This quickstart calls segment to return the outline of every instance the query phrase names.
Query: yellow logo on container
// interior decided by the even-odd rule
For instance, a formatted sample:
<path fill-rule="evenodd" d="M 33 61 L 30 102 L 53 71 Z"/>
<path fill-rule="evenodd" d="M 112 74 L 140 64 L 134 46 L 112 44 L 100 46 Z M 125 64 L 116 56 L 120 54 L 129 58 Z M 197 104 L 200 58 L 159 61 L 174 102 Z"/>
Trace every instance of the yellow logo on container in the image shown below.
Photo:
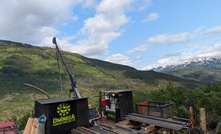
<path fill-rule="evenodd" d="M 57 114 L 61 117 L 59 118 L 53 118 L 53 126 L 56 126 L 72 122 L 77 121 L 75 120 L 75 116 L 74 114 L 70 114 L 71 108 L 71 106 L 67 103 L 62 103 L 58 105 L 57 110 Z"/>
<path fill-rule="evenodd" d="M 57 114 L 61 116 L 62 117 L 68 115 L 71 110 L 71 108 L 69 104 L 65 103 L 61 104 L 60 103 L 58 107 L 57 108 Z"/>

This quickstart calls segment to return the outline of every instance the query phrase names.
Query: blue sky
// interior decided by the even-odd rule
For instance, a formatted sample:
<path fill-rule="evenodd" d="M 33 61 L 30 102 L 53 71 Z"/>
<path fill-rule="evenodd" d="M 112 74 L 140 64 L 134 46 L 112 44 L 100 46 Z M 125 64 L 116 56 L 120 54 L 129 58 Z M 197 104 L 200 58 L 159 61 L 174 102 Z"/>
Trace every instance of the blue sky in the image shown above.
<path fill-rule="evenodd" d="M 32 44 L 32 45 L 54 47 L 50 39 L 55 36 L 60 45 L 62 50 L 77 53 L 87 57 L 130 66 L 139 70 L 148 69 L 153 67 L 179 64 L 192 59 L 206 57 L 221 57 L 221 0 L 142 0 L 53 0 L 0 0 L 0 39 Z"/>

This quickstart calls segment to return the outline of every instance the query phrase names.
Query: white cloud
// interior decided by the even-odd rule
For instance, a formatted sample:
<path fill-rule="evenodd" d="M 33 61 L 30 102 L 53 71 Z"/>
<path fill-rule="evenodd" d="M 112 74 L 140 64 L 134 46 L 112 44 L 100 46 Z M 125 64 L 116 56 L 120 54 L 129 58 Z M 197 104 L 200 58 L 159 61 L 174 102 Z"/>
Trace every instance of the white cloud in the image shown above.
<path fill-rule="evenodd" d="M 108 46 L 110 42 L 121 36 L 122 32 L 120 29 L 122 26 L 129 22 L 129 18 L 125 15 L 126 10 L 128 9 L 131 3 L 131 0 L 123 0 L 119 1 L 109 0 L 104 0 L 99 3 L 99 4 L 96 9 L 97 12 L 95 16 L 87 19 L 84 21 L 84 25 L 82 29 L 80 31 L 79 36 L 82 36 L 87 37 L 77 41 L 74 46 L 70 48 L 70 51 L 82 54 L 86 56 L 92 57 L 96 57 L 96 55 L 102 54 L 106 54 Z"/>
<path fill-rule="evenodd" d="M 70 12 L 70 8 L 75 4 L 72 0 L 58 1 L 60 0 L 47 0 L 47 2 L 43 0 L 34 1 L 24 0 L 8 0 L 6 1 L 1 1 L 0 9 L 0 35 L 2 39 L 17 41 L 26 43 L 30 43 L 36 45 L 40 42 L 46 38 L 47 38 L 52 35 L 59 33 L 59 31 L 54 27 L 59 26 L 59 24 L 72 18 L 72 16 Z"/>
<path fill-rule="evenodd" d="M 169 43 L 175 44 L 176 43 L 182 43 L 187 42 L 193 39 L 194 39 L 195 35 L 191 34 L 187 32 L 182 33 L 173 35 L 170 36 Z"/>
<path fill-rule="evenodd" d="M 137 64 L 141 62 L 141 56 L 139 55 L 140 56 L 136 56 L 134 61 L 133 64 L 133 65 Z"/>
<path fill-rule="evenodd" d="M 136 56 L 135 60 L 136 58 L 136 60 L 140 60 L 141 56 Z"/>
<path fill-rule="evenodd" d="M 221 26 L 217 26 L 206 30 L 205 33 L 208 34 L 216 34 L 221 33 Z"/>
<path fill-rule="evenodd" d="M 188 50 L 192 50 L 196 49 L 200 47 L 198 43 L 194 42 L 192 43 L 190 43 L 188 44 L 186 49 Z"/>
<path fill-rule="evenodd" d="M 102 0 L 99 5 L 97 9 L 97 11 L 101 13 L 105 13 L 106 15 L 110 15 L 110 16 L 119 14 L 119 15 L 124 13 L 127 9 L 128 10 L 132 2 L 132 0 L 117 0 L 119 1 L 113 0 Z"/>
<path fill-rule="evenodd" d="M 167 34 L 162 34 L 158 35 L 154 36 L 156 37 L 151 37 L 147 39 L 147 42 L 151 44 L 163 44 L 167 42 L 169 38 L 169 35 Z"/>
<path fill-rule="evenodd" d="M 186 32 L 182 32 L 184 33 L 174 34 L 161 34 L 154 36 L 156 37 L 151 37 L 147 39 L 147 42 L 151 44 L 170 44 L 183 43 L 193 40 L 196 36 L 197 35 Z"/>
<path fill-rule="evenodd" d="M 106 33 L 107 36 L 107 33 L 114 33 L 117 29 L 118 30 L 121 25 L 123 25 L 128 22 L 128 19 L 123 14 L 118 16 L 113 16 L 113 18 L 110 18 L 108 17 L 104 14 L 99 14 L 91 18 L 90 18 L 84 21 L 84 26 L 81 30 L 82 34 L 86 34 L 90 37 L 87 38 L 101 38 L 100 35 L 101 37 L 103 33 Z M 112 19 L 115 19 L 115 17 L 118 17 L 118 20 L 113 22 Z M 109 34 L 111 35 L 113 34 Z"/>
<path fill-rule="evenodd" d="M 157 13 L 151 13 L 147 16 L 148 17 L 141 22 L 148 22 L 156 20 L 160 17 L 159 16 Z"/>
<path fill-rule="evenodd" d="M 84 39 L 86 40 L 81 40 L 77 42 L 77 45 L 71 45 L 73 46 L 69 48 L 68 47 L 69 51 L 75 52 L 80 54 L 85 55 L 92 58 L 96 58 L 96 55 L 103 54 L 107 53 L 106 52 L 107 47 L 108 47 L 107 43 L 102 41 L 100 43 L 98 40 L 94 40 L 92 39 L 88 40 Z"/>
<path fill-rule="evenodd" d="M 140 3 L 140 6 L 138 8 L 139 11 L 141 11 L 147 8 L 152 5 L 151 0 L 141 0 L 137 3 Z"/>
<path fill-rule="evenodd" d="M 169 56 L 166 56 L 162 58 L 161 58 L 154 63 L 155 64 L 148 65 L 141 69 L 143 70 L 147 70 L 151 69 L 155 67 L 170 65 L 175 65 L 180 64 L 187 60 L 188 59 L 193 59 L 193 55 L 190 55 L 186 53 L 186 56 L 184 53 L 182 54 L 177 55 L 169 54 L 171 56 L 167 57 Z"/>
<path fill-rule="evenodd" d="M 137 47 L 132 49 L 133 50 L 129 50 L 128 53 L 141 52 L 145 52 L 147 50 L 148 46 L 146 45 L 141 45 Z"/>
<path fill-rule="evenodd" d="M 202 35 L 202 30 L 203 28 L 202 27 L 195 29 L 193 33 L 185 32 L 174 34 L 166 33 L 168 34 L 159 34 L 153 37 L 150 37 L 146 40 L 147 44 L 154 44 L 152 45 L 157 44 L 170 44 L 168 45 L 173 44 L 184 43 L 192 41 L 199 36 Z"/>
<path fill-rule="evenodd" d="M 157 61 L 157 64 L 160 65 L 171 65 L 180 61 L 178 59 L 174 57 L 169 57 L 171 58 L 164 58 Z"/>
<path fill-rule="evenodd" d="M 48 46 L 48 44 L 51 44 L 52 40 L 51 42 L 53 35 L 54 37 L 54 35 L 59 33 L 60 32 L 52 27 L 42 27 L 39 29 L 37 29 L 35 34 L 39 35 L 38 36 L 38 39 L 40 40 L 35 40 L 38 42 L 38 46 Z"/>
<path fill-rule="evenodd" d="M 221 43 L 218 43 L 213 46 L 207 46 L 202 48 L 202 50 L 201 50 L 197 53 L 197 57 L 221 57 Z"/>
<path fill-rule="evenodd" d="M 78 20 L 78 16 L 76 15 L 72 17 L 73 22 L 74 21 L 77 21 Z"/>
<path fill-rule="evenodd" d="M 92 8 L 92 9 L 96 7 L 97 3 L 97 1 L 95 0 L 85 0 L 83 4 L 83 7 L 86 8 Z"/>
<path fill-rule="evenodd" d="M 105 61 L 106 61 L 110 62 L 124 65 L 128 65 L 131 66 L 132 64 L 132 63 L 129 58 L 130 57 L 125 56 L 125 55 L 118 53 L 116 54 L 114 54 L 106 58 Z"/>

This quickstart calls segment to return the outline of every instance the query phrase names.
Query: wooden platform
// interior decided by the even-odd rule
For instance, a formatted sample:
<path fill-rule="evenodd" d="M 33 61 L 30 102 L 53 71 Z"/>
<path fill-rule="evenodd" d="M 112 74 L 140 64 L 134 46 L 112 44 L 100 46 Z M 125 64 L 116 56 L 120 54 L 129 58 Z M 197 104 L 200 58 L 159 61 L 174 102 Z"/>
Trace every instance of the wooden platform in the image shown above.
<path fill-rule="evenodd" d="M 137 130 L 130 128 L 121 125 L 116 123 L 112 123 L 106 122 L 107 123 L 102 122 L 101 124 L 100 122 L 100 126 L 95 126 L 87 128 L 83 127 L 77 127 L 76 129 L 72 129 L 71 132 L 71 134 L 83 134 L 81 133 L 88 134 L 147 134 L 147 133 L 141 130 Z"/>
<path fill-rule="evenodd" d="M 184 122 L 171 120 L 163 118 L 155 117 L 132 113 L 132 114 L 127 115 L 125 118 L 126 120 L 116 123 L 112 120 L 102 118 L 99 120 L 97 120 L 98 122 L 96 126 L 86 127 L 79 126 L 79 127 L 70 130 L 70 134 L 152 134 L 156 132 L 161 128 L 169 130 L 179 130 L 187 128 L 186 124 Z M 25 134 L 37 134 L 38 132 L 38 123 L 37 118 L 29 118 L 29 119 L 25 128 L 24 133 Z"/>

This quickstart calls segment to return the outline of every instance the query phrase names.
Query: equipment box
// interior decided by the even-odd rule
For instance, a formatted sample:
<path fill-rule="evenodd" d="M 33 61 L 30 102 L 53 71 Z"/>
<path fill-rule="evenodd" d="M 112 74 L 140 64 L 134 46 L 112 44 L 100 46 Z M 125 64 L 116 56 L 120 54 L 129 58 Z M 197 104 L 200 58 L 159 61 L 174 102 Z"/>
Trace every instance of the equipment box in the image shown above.
<path fill-rule="evenodd" d="M 167 118 L 171 116 L 172 116 L 173 112 L 173 102 L 168 102 L 152 101 L 144 101 L 146 102 L 141 102 L 136 104 L 136 109 L 138 114 L 142 114 L 152 116 L 158 117 Z"/>
<path fill-rule="evenodd" d="M 131 90 L 110 90 L 108 91 L 104 91 L 104 94 L 109 97 L 109 101 L 105 102 L 106 101 L 101 102 L 101 105 L 105 104 L 109 104 L 109 106 L 110 108 L 106 110 L 107 118 L 112 119 L 116 119 L 117 112 L 116 114 L 116 108 L 120 108 L 119 109 L 118 121 L 120 121 L 124 120 L 125 116 L 129 114 L 129 113 L 133 113 L 133 95 Z"/>
<path fill-rule="evenodd" d="M 35 105 L 34 116 L 36 118 L 38 118 L 43 115 L 46 116 L 45 131 L 46 134 L 66 134 L 70 132 L 70 130 L 79 126 L 86 126 L 86 128 L 89 124 L 88 113 L 88 102 L 87 98 L 72 99 L 64 98 L 56 98 L 58 99 L 53 99 L 39 100 L 35 101 Z"/>

